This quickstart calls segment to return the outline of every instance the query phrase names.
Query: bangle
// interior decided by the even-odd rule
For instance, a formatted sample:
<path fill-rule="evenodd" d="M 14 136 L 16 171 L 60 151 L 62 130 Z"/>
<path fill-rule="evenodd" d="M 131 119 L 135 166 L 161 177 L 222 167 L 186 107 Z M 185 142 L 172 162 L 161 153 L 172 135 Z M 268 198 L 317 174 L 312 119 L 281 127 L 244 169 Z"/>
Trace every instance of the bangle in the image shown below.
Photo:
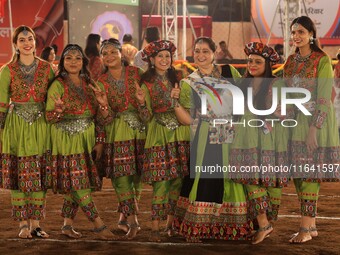
<path fill-rule="evenodd" d="M 58 119 L 62 118 L 61 117 L 61 113 L 57 113 L 55 110 L 53 113 L 53 115 Z"/>
<path fill-rule="evenodd" d="M 178 108 L 180 105 L 179 101 L 180 100 L 176 99 L 174 105 L 173 106 L 174 108 Z"/>
<path fill-rule="evenodd" d="M 100 110 L 104 111 L 108 110 L 108 105 L 103 106 L 99 104 L 99 106 Z"/>

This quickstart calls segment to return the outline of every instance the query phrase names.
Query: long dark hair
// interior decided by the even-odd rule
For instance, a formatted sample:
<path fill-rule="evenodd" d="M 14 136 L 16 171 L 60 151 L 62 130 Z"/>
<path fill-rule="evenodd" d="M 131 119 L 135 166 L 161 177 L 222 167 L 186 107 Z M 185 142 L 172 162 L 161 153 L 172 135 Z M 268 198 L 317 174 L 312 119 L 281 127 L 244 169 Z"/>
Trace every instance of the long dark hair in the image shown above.
<path fill-rule="evenodd" d="M 96 45 L 100 43 L 100 38 L 101 38 L 99 34 L 89 34 L 86 40 L 86 42 L 85 53 L 88 58 L 95 56 L 99 56 L 99 51 Z"/>
<path fill-rule="evenodd" d="M 81 47 L 77 44 L 68 44 L 64 49 L 61 55 L 60 61 L 58 67 L 58 75 L 49 83 L 52 84 L 56 79 L 60 78 L 63 80 L 65 80 L 68 75 L 68 73 L 64 67 L 65 53 L 70 50 L 73 49 L 80 51 L 82 58 L 83 64 L 80 73 L 85 80 L 87 84 L 93 84 L 94 86 L 94 82 L 91 78 L 88 68 L 89 61 L 85 55 Z"/>
<path fill-rule="evenodd" d="M 292 22 L 290 26 L 290 30 L 292 30 L 292 26 L 297 23 L 298 24 L 302 25 L 304 28 L 308 30 L 308 32 L 312 32 L 313 40 L 313 44 L 310 44 L 310 47 L 313 51 L 325 53 L 321 48 L 320 45 L 320 43 L 316 36 L 316 27 L 314 23 L 309 17 L 305 16 L 302 16 L 295 18 Z M 299 52 L 298 46 L 295 50 L 295 52 Z"/>
<path fill-rule="evenodd" d="M 271 63 L 269 59 L 265 58 L 265 71 L 263 75 L 263 79 L 264 78 L 262 82 L 259 90 L 253 99 L 253 103 L 254 107 L 258 110 L 266 110 L 267 108 L 266 101 L 265 99 L 267 98 L 270 86 L 272 82 L 275 77 L 272 73 L 272 68 Z M 248 89 L 251 85 L 252 80 L 254 77 L 249 73 L 248 68 L 247 69 L 244 75 L 240 84 L 240 89 L 242 90 L 243 94 L 245 97 L 245 102 L 247 102 L 248 94 Z M 257 116 L 262 119 L 266 116 Z"/>
<path fill-rule="evenodd" d="M 147 61 L 149 67 L 146 72 L 144 72 L 141 76 L 140 84 L 142 84 L 144 81 L 152 83 L 154 82 L 157 76 L 156 70 L 155 68 L 151 68 L 151 62 L 150 57 L 155 57 L 160 51 L 148 57 Z M 169 68 L 168 69 L 166 74 L 168 79 L 171 83 L 174 88 L 176 82 L 177 84 L 179 81 L 177 77 L 175 68 L 172 65 L 173 61 L 173 57 L 171 53 L 170 52 L 171 59 L 171 63 Z"/>

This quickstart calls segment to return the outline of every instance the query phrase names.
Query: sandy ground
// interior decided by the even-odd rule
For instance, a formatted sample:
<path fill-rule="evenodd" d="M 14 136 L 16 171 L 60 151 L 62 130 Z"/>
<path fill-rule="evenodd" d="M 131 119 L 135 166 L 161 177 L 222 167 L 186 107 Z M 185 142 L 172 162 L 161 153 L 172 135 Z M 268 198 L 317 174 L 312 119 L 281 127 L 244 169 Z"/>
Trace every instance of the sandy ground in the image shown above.
<path fill-rule="evenodd" d="M 84 235 L 80 240 L 70 240 L 61 234 L 60 228 L 64 220 L 60 216 L 60 208 L 62 204 L 62 196 L 48 193 L 47 204 L 47 218 L 40 224 L 50 235 L 49 239 L 41 239 L 23 240 L 18 238 L 18 223 L 13 221 L 10 216 L 11 215 L 10 194 L 8 190 L 0 190 L 0 254 L 61 254 L 136 254 L 140 255 L 147 254 L 171 254 L 175 255 L 182 254 L 257 254 L 266 255 L 283 254 L 287 255 L 294 254 L 306 254 L 331 255 L 340 254 L 340 183 L 323 183 L 321 187 L 317 224 L 320 236 L 305 244 L 288 244 L 289 236 L 297 231 L 299 226 L 299 206 L 292 182 L 288 188 L 284 188 L 280 217 L 271 236 L 259 245 L 252 245 L 246 241 L 205 241 L 201 244 L 188 244 L 180 237 L 169 238 L 164 234 L 162 243 L 158 244 L 148 242 L 148 238 L 151 224 L 150 219 L 151 187 L 147 185 L 144 186 L 143 194 L 140 205 L 140 212 L 139 219 L 142 229 L 133 241 L 102 241 L 94 240 L 94 235 L 91 231 L 92 226 L 80 209 L 73 227 Z M 104 221 L 114 233 L 122 236 L 125 234 L 116 228 L 118 217 L 116 210 L 117 201 L 109 180 L 105 180 L 103 190 L 94 194 L 94 200 Z"/>

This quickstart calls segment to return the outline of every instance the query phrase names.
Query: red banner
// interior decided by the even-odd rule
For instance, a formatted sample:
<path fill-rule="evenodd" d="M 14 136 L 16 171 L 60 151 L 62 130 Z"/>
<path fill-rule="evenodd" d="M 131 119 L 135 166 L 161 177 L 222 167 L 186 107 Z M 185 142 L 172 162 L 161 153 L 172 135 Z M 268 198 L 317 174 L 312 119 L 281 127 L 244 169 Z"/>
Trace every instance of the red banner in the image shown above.
<path fill-rule="evenodd" d="M 45 47 L 54 44 L 58 46 L 60 55 L 63 45 L 63 29 L 64 1 L 58 0 L 10 0 L 12 1 L 0 0 L 0 10 L 1 14 L 0 21 L 0 65 L 9 61 L 12 56 L 12 44 L 11 42 L 12 32 L 17 26 L 24 25 L 31 26 L 36 34 L 37 40 L 36 42 L 37 46 L 37 55 L 40 56 L 41 50 Z M 9 8 L 9 2 L 11 3 L 11 11 Z M 12 16 L 12 23 L 10 20 L 10 16 Z M 11 27 L 11 23 L 13 24 L 13 28 Z"/>
<path fill-rule="evenodd" d="M 7 0 L 0 0 L 0 18 L 3 18 L 5 14 L 5 4 Z"/>

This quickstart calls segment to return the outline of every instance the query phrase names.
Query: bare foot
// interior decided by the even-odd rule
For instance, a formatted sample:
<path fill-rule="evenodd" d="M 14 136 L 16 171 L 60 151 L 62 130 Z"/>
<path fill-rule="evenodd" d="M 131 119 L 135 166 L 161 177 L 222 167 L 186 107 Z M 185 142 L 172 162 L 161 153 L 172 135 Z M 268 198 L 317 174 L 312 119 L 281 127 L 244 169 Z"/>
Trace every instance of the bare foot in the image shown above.
<path fill-rule="evenodd" d="M 119 240 L 119 237 L 115 235 L 104 225 L 98 228 L 93 229 L 93 230 L 97 235 L 98 239 L 103 240 Z"/>
<path fill-rule="evenodd" d="M 297 235 L 293 235 L 293 237 L 288 241 L 291 243 L 304 243 L 308 241 L 312 240 L 312 235 L 311 237 L 309 229 L 302 227 L 300 227 L 300 229 Z"/>
<path fill-rule="evenodd" d="M 134 239 L 139 231 L 139 227 L 140 228 L 138 224 L 132 224 L 131 223 L 130 228 L 128 232 L 125 236 L 125 237 L 127 240 L 131 240 Z"/>
<path fill-rule="evenodd" d="M 20 231 L 18 236 L 20 237 L 18 238 L 25 239 L 31 239 L 32 237 L 32 236 L 29 229 L 28 224 L 27 226 L 26 224 L 19 227 Z"/>
<path fill-rule="evenodd" d="M 74 230 L 72 226 L 70 225 L 65 225 L 60 229 L 62 230 L 62 234 L 68 236 L 69 238 L 78 239 L 82 237 L 81 233 Z"/>
<path fill-rule="evenodd" d="M 309 229 L 310 234 L 312 238 L 317 237 L 318 236 L 318 232 L 316 226 L 311 226 Z"/>
<path fill-rule="evenodd" d="M 126 233 L 130 232 L 129 231 L 129 225 L 127 221 L 119 221 L 117 227 L 119 229 L 125 232 Z"/>
<path fill-rule="evenodd" d="M 270 234 L 273 230 L 273 228 L 271 224 L 268 225 L 264 227 L 260 227 L 256 232 L 252 239 L 253 239 L 252 244 L 257 244 L 261 242 L 266 238 L 269 237 Z"/>
<path fill-rule="evenodd" d="M 152 242 L 161 242 L 160 232 L 156 230 L 157 231 L 151 231 L 151 233 L 149 237 L 149 241 Z"/>

